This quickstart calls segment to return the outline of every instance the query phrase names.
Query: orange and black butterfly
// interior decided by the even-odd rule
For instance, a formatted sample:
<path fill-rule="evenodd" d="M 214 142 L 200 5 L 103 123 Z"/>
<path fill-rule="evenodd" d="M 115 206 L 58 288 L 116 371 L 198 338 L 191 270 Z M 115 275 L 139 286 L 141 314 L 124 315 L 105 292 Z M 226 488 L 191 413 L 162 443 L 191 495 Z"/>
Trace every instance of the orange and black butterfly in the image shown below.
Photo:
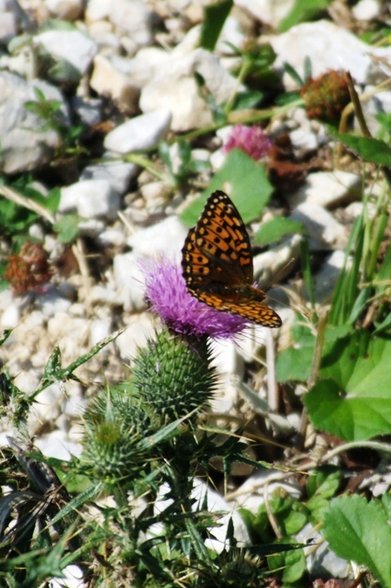
<path fill-rule="evenodd" d="M 262 290 L 254 286 L 253 262 L 249 237 L 240 214 L 228 196 L 223 191 L 215 191 L 208 199 L 196 226 L 189 230 L 182 251 L 182 265 L 184 277 L 188 291 L 200 301 L 218 310 L 239 315 L 248 320 L 267 327 L 280 327 L 281 319 L 273 309 L 264 304 L 265 294 Z"/>

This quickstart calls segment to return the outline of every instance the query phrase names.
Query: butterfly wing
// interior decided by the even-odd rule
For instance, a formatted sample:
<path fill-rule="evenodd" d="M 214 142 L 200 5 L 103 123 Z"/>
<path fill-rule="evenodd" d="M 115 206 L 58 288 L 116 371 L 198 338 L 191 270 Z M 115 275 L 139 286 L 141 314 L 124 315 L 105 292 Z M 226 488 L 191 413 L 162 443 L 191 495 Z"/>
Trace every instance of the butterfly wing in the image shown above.
<path fill-rule="evenodd" d="M 227 195 L 221 191 L 215 191 L 208 199 L 197 225 L 188 232 L 182 251 L 182 261 L 183 273 L 188 289 L 196 298 L 215 309 L 236 314 L 263 326 L 274 327 L 280 326 L 281 320 L 277 313 L 262 302 L 265 295 L 260 289 L 253 287 L 253 264 L 249 236 L 238 211 Z"/>
<path fill-rule="evenodd" d="M 226 194 L 221 191 L 215 191 L 208 199 L 197 225 L 189 231 L 182 252 L 184 276 L 187 284 L 191 289 L 198 287 L 203 288 L 210 284 L 221 285 L 251 284 L 253 280 L 253 267 L 250 241 L 246 229 L 238 211 Z"/>
<path fill-rule="evenodd" d="M 258 300 L 248 299 L 243 296 L 237 298 L 224 296 L 218 294 L 206 292 L 198 292 L 197 297 L 200 301 L 220 311 L 228 312 L 239 315 L 244 318 L 257 324 L 271 328 L 280 326 L 282 321 L 279 315 L 271 308 Z"/>

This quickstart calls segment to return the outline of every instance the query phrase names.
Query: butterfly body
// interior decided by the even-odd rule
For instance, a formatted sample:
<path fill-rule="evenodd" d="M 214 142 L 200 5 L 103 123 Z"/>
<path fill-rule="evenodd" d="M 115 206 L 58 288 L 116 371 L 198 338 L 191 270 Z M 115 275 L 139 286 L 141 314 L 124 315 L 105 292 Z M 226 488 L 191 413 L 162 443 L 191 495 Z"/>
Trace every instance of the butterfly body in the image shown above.
<path fill-rule="evenodd" d="M 254 285 L 254 275 L 250 241 L 247 231 L 238 211 L 227 195 L 221 191 L 216 191 L 209 198 L 196 226 L 189 231 L 182 250 L 182 264 L 184 277 L 188 291 L 200 301 L 218 310 L 232 313 L 259 324 L 270 327 L 280 326 L 281 320 L 275 311 L 263 303 L 266 294 Z"/>

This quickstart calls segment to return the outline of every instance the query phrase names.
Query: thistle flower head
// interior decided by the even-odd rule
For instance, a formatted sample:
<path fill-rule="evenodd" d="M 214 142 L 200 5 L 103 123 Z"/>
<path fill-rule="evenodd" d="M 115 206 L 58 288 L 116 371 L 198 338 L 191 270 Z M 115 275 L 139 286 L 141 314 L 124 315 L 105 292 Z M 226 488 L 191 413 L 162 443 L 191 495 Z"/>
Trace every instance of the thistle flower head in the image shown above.
<path fill-rule="evenodd" d="M 225 154 L 235 148 L 241 149 L 256 161 L 268 155 L 273 145 L 271 140 L 261 127 L 255 126 L 235 125 L 232 129 L 231 133 L 224 147 Z"/>
<path fill-rule="evenodd" d="M 142 269 L 145 275 L 146 295 L 153 311 L 159 315 L 163 321 L 175 332 L 179 334 L 199 337 L 208 336 L 219 339 L 226 338 L 231 339 L 243 331 L 248 324 L 246 320 L 239 316 L 216 310 L 200 302 L 188 292 L 180 267 L 167 259 L 142 264 Z"/>

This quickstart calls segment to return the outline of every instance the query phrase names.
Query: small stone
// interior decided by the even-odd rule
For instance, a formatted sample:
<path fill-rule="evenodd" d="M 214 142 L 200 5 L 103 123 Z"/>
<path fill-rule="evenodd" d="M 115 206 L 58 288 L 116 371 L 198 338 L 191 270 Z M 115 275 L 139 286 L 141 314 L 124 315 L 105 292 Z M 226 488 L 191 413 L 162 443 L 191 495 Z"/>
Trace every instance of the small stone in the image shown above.
<path fill-rule="evenodd" d="M 382 8 L 382 3 L 377 0 L 359 0 L 352 8 L 352 14 L 355 19 L 363 21 L 370 21 L 380 17 Z"/>
<path fill-rule="evenodd" d="M 46 4 L 52 16 L 58 19 L 69 21 L 74 21 L 78 19 L 81 15 L 83 8 L 83 4 L 82 0 L 46 0 Z"/>
<path fill-rule="evenodd" d="M 69 441 L 66 431 L 56 430 L 44 435 L 42 435 L 35 439 L 34 443 L 42 452 L 45 456 L 56 458 L 62 460 L 70 460 L 71 456 L 80 454 L 80 447 Z"/>
<path fill-rule="evenodd" d="M 112 4 L 112 0 L 90 0 L 86 3 L 85 18 L 87 23 L 92 23 L 97 21 L 101 21 L 105 20 L 109 16 Z"/>
<path fill-rule="evenodd" d="M 128 53 L 131 54 L 139 47 L 152 44 L 152 12 L 147 8 L 147 3 L 142 0 L 116 0 L 115 2 L 111 2 L 108 17 L 118 30 L 124 33 L 122 40 L 122 44 L 126 47 Z"/>
<path fill-rule="evenodd" d="M 112 330 L 112 320 L 108 317 L 104 319 L 97 319 L 92 322 L 90 328 L 90 345 L 93 346 L 97 344 L 104 339 L 109 336 Z M 104 353 L 105 349 L 107 354 L 107 348 L 102 350 Z"/>
<path fill-rule="evenodd" d="M 118 70 L 108 58 L 101 55 L 97 55 L 94 60 L 94 65 L 92 75 L 90 81 L 90 87 L 100 95 L 111 98 L 119 110 L 123 113 L 129 115 L 133 114 L 137 111 L 139 94 L 139 90 L 128 77 Z"/>
<path fill-rule="evenodd" d="M 57 130 L 45 127 L 41 117 L 25 107 L 26 102 L 37 101 L 36 90 L 40 90 L 47 100 L 55 100 L 59 103 L 58 115 L 62 117 L 62 121 L 65 127 L 69 122 L 67 108 L 61 92 L 53 86 L 41 80 L 35 80 L 28 83 L 19 76 L 2 70 L 0 74 L 0 134 L 1 138 L 0 161 L 0 170 L 7 174 L 13 174 L 32 170 L 43 165 L 50 160 L 55 149 L 59 148 L 62 140 Z"/>
<path fill-rule="evenodd" d="M 50 30 L 42 33 L 34 37 L 35 42 L 43 47 L 49 55 L 58 60 L 62 60 L 69 63 L 83 76 L 90 66 L 97 51 L 97 46 L 95 42 L 86 35 L 78 31 L 70 31 Z"/>
<path fill-rule="evenodd" d="M 132 247 L 135 254 L 141 257 L 157 255 L 163 253 L 169 257 L 175 258 L 180 252 L 187 234 L 187 230 L 179 220 L 176 215 L 174 215 L 149 227 L 141 229 L 127 239 L 128 245 Z"/>
<path fill-rule="evenodd" d="M 149 313 L 144 312 L 144 313 L 130 317 L 126 324 L 127 328 L 115 341 L 115 345 L 118 349 L 121 358 L 127 362 L 132 361 L 136 356 L 140 348 L 145 347 L 156 335 L 156 323 Z"/>
<path fill-rule="evenodd" d="M 285 62 L 295 69 L 300 76 L 304 77 L 304 69 L 307 56 L 311 56 L 312 76 L 314 78 L 336 68 L 349 71 L 356 83 L 361 84 L 371 83 L 376 84 L 387 78 L 388 74 L 381 65 L 391 58 L 391 47 L 375 47 L 365 43 L 352 33 L 329 21 L 320 20 L 315 22 L 303 23 L 294 26 L 284 33 L 270 36 L 269 40 L 278 57 L 273 66 L 277 69 L 282 69 Z M 286 72 L 283 77 L 284 86 L 289 90 L 297 89 L 297 84 Z"/>
<path fill-rule="evenodd" d="M 346 255 L 344 251 L 340 250 L 336 250 L 331 253 L 321 267 L 316 273 L 314 277 L 314 287 L 316 299 L 320 302 L 328 301 L 335 287 L 341 271 L 346 263 Z"/>
<path fill-rule="evenodd" d="M 116 153 L 126 154 L 135 151 L 139 151 L 155 148 L 160 141 L 167 133 L 170 127 L 171 119 L 171 113 L 167 110 L 156 110 L 147 114 L 138 116 L 131 119 L 117 127 L 106 136 L 104 142 L 105 148 Z"/>
<path fill-rule="evenodd" d="M 88 219 L 102 218 L 113 219 L 115 217 L 120 205 L 120 196 L 111 186 L 110 181 L 103 179 L 96 179 L 94 180 L 83 180 L 61 189 L 61 195 L 59 207 L 59 211 L 64 213 L 71 212 L 76 212 L 82 217 Z"/>
<path fill-rule="evenodd" d="M 257 19 L 260 23 L 264 23 L 276 29 L 280 23 L 289 13 L 293 7 L 294 3 L 294 0 L 278 0 L 278 3 L 274 0 L 235 0 L 235 5 L 239 6 L 247 11 Z"/>
<path fill-rule="evenodd" d="M 122 254 L 118 254 L 114 257 L 113 264 L 113 275 L 116 292 L 117 303 L 122 304 L 125 311 L 145 308 L 145 299 L 144 276 L 142 271 L 139 265 L 140 257 L 133 252 Z"/>
<path fill-rule="evenodd" d="M 91 126 L 99 124 L 102 120 L 102 99 L 84 98 L 78 96 L 74 96 L 71 100 L 72 107 L 75 111 L 83 124 L 87 126 Z"/>
<path fill-rule="evenodd" d="M 107 246 L 120 248 L 125 247 L 126 243 L 126 238 L 123 230 L 119 230 L 114 228 L 109 227 L 102 232 L 97 236 L 98 241 L 102 246 L 107 247 Z"/>
<path fill-rule="evenodd" d="M 20 305 L 15 301 L 10 301 L 10 303 L 1 314 L 0 324 L 2 329 L 13 329 L 17 327 L 20 321 L 21 313 Z M 10 290 L 7 291 L 11 294 Z"/>
<path fill-rule="evenodd" d="M 45 317 L 50 317 L 60 312 L 66 313 L 69 309 L 71 305 L 71 300 L 65 297 L 55 288 L 51 288 L 49 291 L 41 295 L 37 301 L 37 303 L 41 308 L 42 312 Z"/>
<path fill-rule="evenodd" d="M 80 181 L 89 180 L 107 180 L 110 184 L 113 190 L 122 196 L 127 190 L 130 183 L 137 175 L 139 168 L 135 164 L 119 161 L 115 161 L 113 162 L 104 162 L 87 166 L 82 172 L 80 176 Z"/>
<path fill-rule="evenodd" d="M 291 219 L 301 222 L 305 227 L 309 236 L 309 245 L 311 251 L 338 249 L 343 248 L 347 242 L 347 229 L 343 226 L 327 211 L 321 206 L 311 203 L 306 202 L 301 204 L 294 210 L 290 216 Z"/>
<path fill-rule="evenodd" d="M 290 205 L 295 207 L 304 202 L 316 204 L 331 209 L 360 198 L 362 189 L 362 181 L 359 175 L 339 170 L 333 171 L 324 171 L 314 172 L 308 175 L 304 183 L 299 189 L 289 196 Z"/>
<path fill-rule="evenodd" d="M 157 108 L 165 108 L 172 113 L 172 131 L 186 131 L 211 124 L 213 119 L 210 108 L 205 100 L 200 95 L 199 88 L 194 78 L 196 73 L 202 76 L 205 84 L 205 91 L 209 92 L 218 104 L 223 104 L 239 89 L 237 80 L 226 71 L 219 61 L 218 57 L 203 49 L 198 48 L 190 53 L 181 54 L 177 52 L 173 54 L 170 60 L 162 64 L 160 70 L 142 89 L 140 99 L 140 107 L 145 112 L 153 111 Z"/>
<path fill-rule="evenodd" d="M 42 427 L 43 423 L 53 423 L 61 413 L 62 404 L 65 389 L 63 383 L 55 382 L 42 390 L 36 397 L 29 414 L 28 421 L 28 426 L 30 435 L 35 435 Z"/>

